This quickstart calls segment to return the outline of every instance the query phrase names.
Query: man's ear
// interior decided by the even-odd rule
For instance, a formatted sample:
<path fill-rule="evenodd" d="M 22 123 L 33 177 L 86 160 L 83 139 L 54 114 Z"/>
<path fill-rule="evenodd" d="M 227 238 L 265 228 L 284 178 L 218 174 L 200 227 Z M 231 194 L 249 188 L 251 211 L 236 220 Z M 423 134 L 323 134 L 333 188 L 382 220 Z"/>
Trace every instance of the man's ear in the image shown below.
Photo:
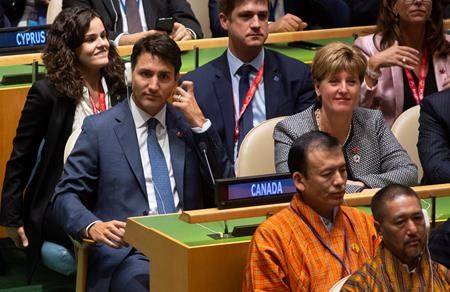
<path fill-rule="evenodd" d="M 382 234 L 381 223 L 375 220 L 374 221 L 374 225 L 376 230 L 379 236 L 380 235 L 382 238 Z"/>
<path fill-rule="evenodd" d="M 305 189 L 305 185 L 304 183 L 305 179 L 304 175 L 299 172 L 294 172 L 292 176 L 292 178 L 294 185 L 298 191 L 303 192 Z"/>
<path fill-rule="evenodd" d="M 220 12 L 219 15 L 220 24 L 223 29 L 228 31 L 228 19 L 226 15 L 222 12 Z"/>

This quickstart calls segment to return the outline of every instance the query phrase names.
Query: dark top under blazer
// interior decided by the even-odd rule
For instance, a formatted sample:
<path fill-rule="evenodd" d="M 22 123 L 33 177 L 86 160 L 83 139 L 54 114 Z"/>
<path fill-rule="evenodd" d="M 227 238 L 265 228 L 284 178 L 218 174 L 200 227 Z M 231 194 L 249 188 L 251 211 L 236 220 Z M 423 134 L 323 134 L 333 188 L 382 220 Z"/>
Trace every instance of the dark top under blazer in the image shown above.
<path fill-rule="evenodd" d="M 275 117 L 291 115 L 305 109 L 315 102 L 315 97 L 310 70 L 308 66 L 301 62 L 265 48 L 265 55 L 264 64 L 265 68 L 263 77 L 265 96 L 266 119 L 276 118 Z M 199 105 L 205 116 L 211 120 L 213 126 L 219 134 L 222 142 L 227 151 L 228 156 L 233 162 L 235 115 L 232 93 L 232 85 L 226 51 L 222 56 L 195 70 L 189 73 L 182 78 L 186 80 L 194 81 L 195 96 Z"/>
<path fill-rule="evenodd" d="M 450 90 L 446 90 L 431 95 L 424 98 L 421 104 L 418 146 L 419 156 L 424 172 L 422 183 L 427 184 L 431 184 L 446 183 L 450 182 Z"/>
<path fill-rule="evenodd" d="M 16 227 L 25 225 L 26 233 L 30 241 L 31 247 L 35 246 L 38 250 L 42 238 L 43 218 L 56 184 L 60 177 L 63 167 L 63 158 L 66 142 L 72 131 L 76 105 L 74 100 L 58 92 L 48 80 L 42 80 L 34 83 L 27 96 L 13 143 L 13 149 L 9 161 L 7 162 L 3 186 L 0 215 L 0 225 Z M 116 104 L 119 97 L 115 95 L 111 97 L 112 105 Z M 35 167 L 39 147 L 43 143 L 38 163 Z M 29 179 L 34 166 L 35 168 L 34 175 Z"/>
<path fill-rule="evenodd" d="M 128 217 L 146 215 L 149 210 L 147 193 L 135 126 L 128 102 L 124 101 L 109 111 L 99 115 L 87 117 L 84 121 L 83 129 L 64 167 L 64 171 L 61 182 L 56 186 L 53 213 L 55 217 L 69 235 L 76 236 L 89 224 L 97 220 L 107 221 L 114 220 L 126 221 Z M 213 127 L 201 134 L 194 134 L 185 120 L 172 106 L 167 104 L 166 125 L 168 134 L 173 172 L 181 206 L 185 210 L 202 208 L 206 206 L 205 201 L 212 201 L 212 184 L 203 158 L 197 146 L 203 142 L 207 146 L 209 160 L 214 161 L 217 156 L 227 156 Z M 104 245 L 96 245 L 89 256 L 88 287 L 94 291 L 107 291 L 113 271 L 129 253 L 132 247 L 117 249 L 110 248 Z M 215 177 L 223 177 L 226 162 L 217 169 L 218 163 L 212 163 Z"/>
<path fill-rule="evenodd" d="M 203 36 L 202 29 L 191 8 L 189 3 L 185 0 L 140 0 L 142 1 L 146 22 L 149 30 L 154 29 L 158 18 L 162 18 L 173 17 L 175 21 L 182 24 L 196 33 L 197 38 L 202 38 Z M 63 9 L 71 7 L 89 7 L 96 11 L 100 15 L 103 20 L 109 35 L 110 39 L 114 40 L 119 34 L 123 32 L 123 23 L 119 0 L 63 0 Z"/>

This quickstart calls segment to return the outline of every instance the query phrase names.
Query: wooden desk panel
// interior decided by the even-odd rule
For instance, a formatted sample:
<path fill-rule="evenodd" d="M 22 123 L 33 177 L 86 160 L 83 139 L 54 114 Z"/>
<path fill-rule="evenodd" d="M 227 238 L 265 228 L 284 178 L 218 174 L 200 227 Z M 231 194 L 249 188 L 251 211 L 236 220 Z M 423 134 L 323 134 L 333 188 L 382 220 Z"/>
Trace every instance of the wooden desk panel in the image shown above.
<path fill-rule="evenodd" d="M 12 149 L 12 137 L 14 137 L 23 106 L 25 102 L 25 98 L 29 90 L 29 86 L 24 86 L 20 87 L 10 88 L 0 90 L 0 136 L 2 137 L 0 140 L 0 189 L 2 189 L 6 163 L 10 156 Z M 7 237 L 4 229 L 0 227 L 0 238 Z M 0 193 L 0 203 L 1 201 L 1 191 Z"/>
<path fill-rule="evenodd" d="M 25 101 L 26 96 L 29 89 L 29 85 L 20 87 L 4 89 L 0 90 L 0 131 L 2 139 L 0 141 L 0 174 L 1 182 L 0 187 L 3 187 L 3 180 L 5 172 L 5 167 L 7 160 L 8 160 L 12 150 L 12 137 L 15 137 L 16 130 L 18 123 Z"/>

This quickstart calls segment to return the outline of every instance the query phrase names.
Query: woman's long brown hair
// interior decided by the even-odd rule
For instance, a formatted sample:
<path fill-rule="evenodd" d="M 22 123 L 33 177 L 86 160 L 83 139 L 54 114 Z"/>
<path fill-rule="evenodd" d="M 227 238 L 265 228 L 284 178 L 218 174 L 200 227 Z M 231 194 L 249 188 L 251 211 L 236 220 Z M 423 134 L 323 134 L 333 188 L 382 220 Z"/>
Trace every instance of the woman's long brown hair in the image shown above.
<path fill-rule="evenodd" d="M 56 89 L 64 95 L 77 101 L 81 99 L 84 85 L 82 76 L 79 69 L 80 65 L 75 51 L 84 41 L 84 37 L 89 28 L 92 19 L 97 18 L 102 19 L 96 12 L 88 8 L 77 8 L 64 9 L 55 19 L 48 32 L 46 45 L 43 52 L 43 61 L 47 70 L 47 77 Z M 124 77 L 124 65 L 114 45 L 110 45 L 108 54 L 109 60 L 108 65 L 101 69 L 102 76 L 108 80 L 109 90 L 111 96 L 115 95 L 123 91 L 125 87 Z"/>

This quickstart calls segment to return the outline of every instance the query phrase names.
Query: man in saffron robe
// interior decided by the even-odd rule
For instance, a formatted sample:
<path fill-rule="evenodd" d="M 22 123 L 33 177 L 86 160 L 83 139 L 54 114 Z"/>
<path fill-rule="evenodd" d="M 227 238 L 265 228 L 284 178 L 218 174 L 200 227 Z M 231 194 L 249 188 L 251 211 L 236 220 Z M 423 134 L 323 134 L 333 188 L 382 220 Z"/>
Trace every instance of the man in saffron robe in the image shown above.
<path fill-rule="evenodd" d="M 351 274 L 375 255 L 378 239 L 373 223 L 372 217 L 354 208 L 343 206 L 346 181 L 347 177 L 345 161 L 341 146 L 337 139 L 324 132 L 314 131 L 303 135 L 294 142 L 289 152 L 288 164 L 297 192 L 288 208 L 284 209 L 261 224 L 254 234 L 250 247 L 243 287 L 243 291 L 328 291 L 338 280 Z"/>
<path fill-rule="evenodd" d="M 373 215 L 375 219 L 375 227 L 382 238 L 382 242 L 375 258 L 370 262 L 365 264 L 347 280 L 341 291 L 450 291 L 450 275 L 448 269 L 436 262 L 432 261 L 427 247 L 427 233 L 424 216 L 422 212 L 419 196 L 410 188 L 400 185 L 390 185 L 377 192 L 373 198 L 371 206 Z"/>

